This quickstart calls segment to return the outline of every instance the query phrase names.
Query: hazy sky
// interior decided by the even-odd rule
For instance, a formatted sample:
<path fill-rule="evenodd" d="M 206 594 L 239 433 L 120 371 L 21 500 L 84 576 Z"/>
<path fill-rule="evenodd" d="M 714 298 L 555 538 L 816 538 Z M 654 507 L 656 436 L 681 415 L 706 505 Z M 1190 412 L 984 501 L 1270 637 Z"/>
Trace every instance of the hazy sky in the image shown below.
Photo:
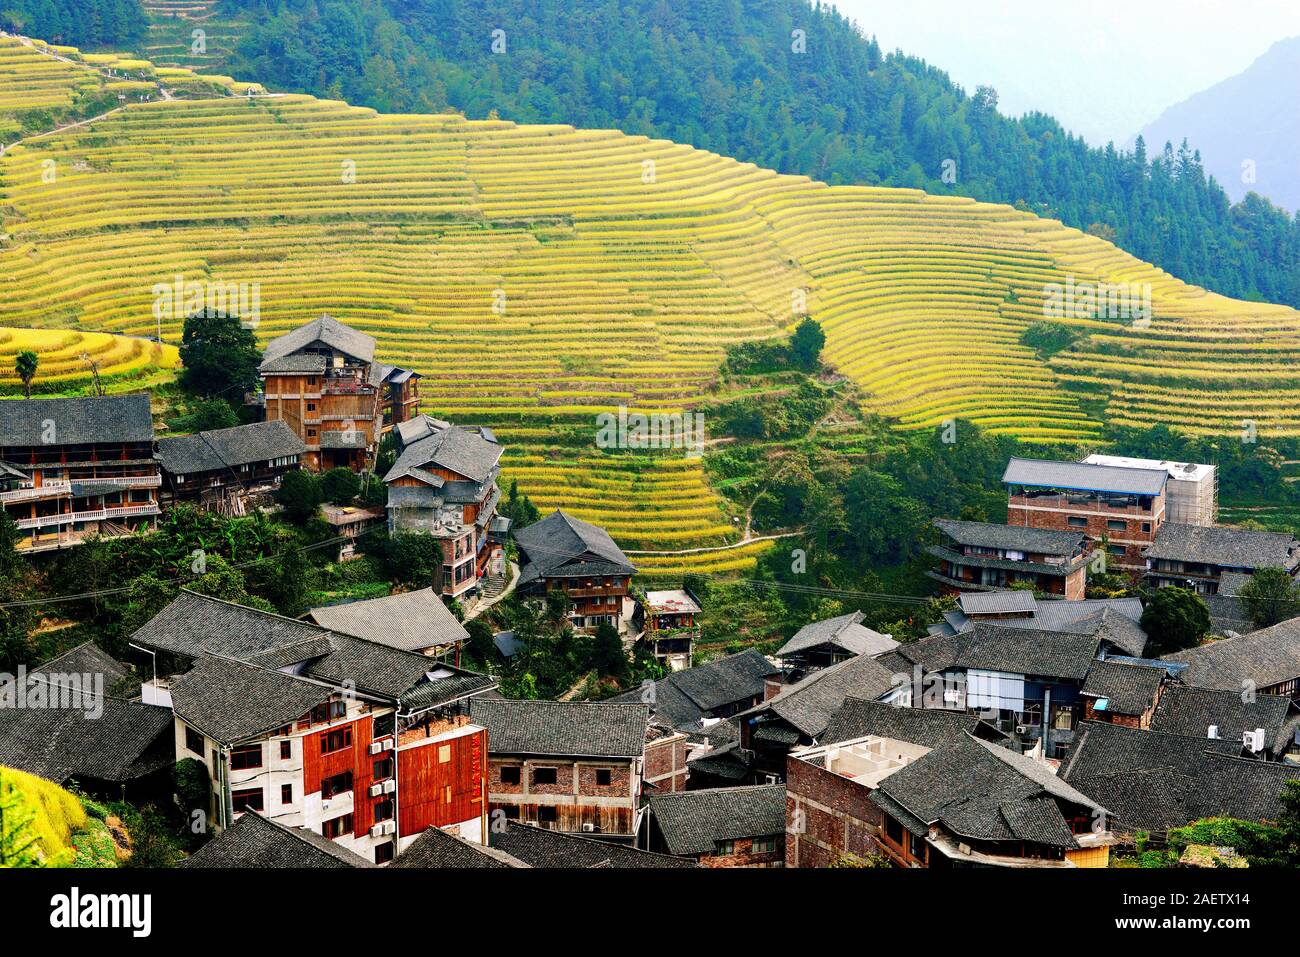
<path fill-rule="evenodd" d="M 1014 117 L 1035 108 L 1054 115 L 1068 128 L 1098 145 L 1112 139 L 1122 145 L 1168 106 L 1243 70 L 1276 41 L 1300 34 L 1300 0 L 903 0 L 833 0 L 835 6 L 870 35 L 874 33 L 886 51 L 898 48 L 941 68 L 971 93 L 978 84 L 992 85 L 999 91 L 1001 111 Z"/>

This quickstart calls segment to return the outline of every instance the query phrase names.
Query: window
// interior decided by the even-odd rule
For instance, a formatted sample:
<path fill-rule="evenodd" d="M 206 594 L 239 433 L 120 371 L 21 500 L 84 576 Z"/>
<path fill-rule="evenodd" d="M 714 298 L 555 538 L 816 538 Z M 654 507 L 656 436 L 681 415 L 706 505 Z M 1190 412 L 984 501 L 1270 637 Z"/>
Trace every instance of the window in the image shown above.
<path fill-rule="evenodd" d="M 231 770 L 240 770 L 263 767 L 261 744 L 238 747 L 231 751 Z"/>
<path fill-rule="evenodd" d="M 232 804 L 234 812 L 239 813 L 249 810 L 264 811 L 264 793 L 262 788 L 252 788 L 232 791 Z"/>
<path fill-rule="evenodd" d="M 204 753 L 204 737 L 191 728 L 186 727 L 185 732 L 185 744 L 187 749 L 201 757 Z"/>
<path fill-rule="evenodd" d="M 1124 531 L 1127 527 L 1127 521 L 1116 519 L 1111 519 L 1107 520 L 1107 530 L 1118 531 Z"/>
<path fill-rule="evenodd" d="M 752 843 L 752 853 L 769 853 L 777 851 L 778 842 L 775 837 L 755 839 Z"/>
<path fill-rule="evenodd" d="M 392 841 L 379 845 L 375 849 L 375 864 L 383 864 L 392 861 L 394 857 L 394 851 L 395 845 Z"/>
<path fill-rule="evenodd" d="M 374 780 L 383 780 L 392 777 L 393 773 L 393 762 L 392 758 L 384 758 L 375 761 L 373 765 L 373 776 Z"/>
<path fill-rule="evenodd" d="M 392 819 L 394 812 L 394 805 L 392 799 L 387 799 L 377 802 L 374 806 L 374 815 L 375 821 L 386 821 Z"/>
<path fill-rule="evenodd" d="M 292 784 L 285 784 L 281 786 L 281 804 L 291 804 L 293 801 Z"/>
<path fill-rule="evenodd" d="M 311 722 L 316 723 L 324 723 L 344 717 L 346 713 L 346 703 L 340 699 L 335 699 L 316 706 L 311 713 Z"/>
<path fill-rule="evenodd" d="M 353 789 L 353 775 L 351 771 L 346 771 L 328 778 L 323 779 L 321 785 L 322 798 L 330 798 L 338 794 L 345 793 Z"/>
<path fill-rule="evenodd" d="M 1147 533 L 1151 531 L 1151 522 L 1143 522 L 1141 525 L 1142 532 Z"/>
<path fill-rule="evenodd" d="M 540 767 L 533 770 L 532 781 L 533 785 L 551 785 L 557 783 L 557 769 L 554 767 Z"/>
<path fill-rule="evenodd" d="M 904 839 L 904 830 L 901 824 L 892 817 L 885 815 L 885 833 L 887 838 L 896 845 L 902 846 Z"/>
<path fill-rule="evenodd" d="M 503 766 L 500 770 L 500 778 L 502 783 L 516 785 L 520 783 L 521 777 L 521 769 L 517 766 Z"/>
<path fill-rule="evenodd" d="M 322 831 L 324 836 L 331 839 L 337 838 L 353 831 L 353 815 L 349 813 L 333 819 L 323 822 Z"/>
<path fill-rule="evenodd" d="M 612 778 L 612 773 L 610 769 L 597 769 L 595 775 L 597 786 L 610 786 Z"/>
<path fill-rule="evenodd" d="M 325 733 L 320 737 L 321 754 L 330 754 L 351 746 L 352 742 L 352 730 L 350 726 Z"/>
<path fill-rule="evenodd" d="M 551 806 L 543 806 L 538 808 L 538 823 L 554 823 L 558 821 L 558 808 Z"/>
<path fill-rule="evenodd" d="M 1070 527 L 1083 528 L 1087 528 L 1087 520 L 1085 517 L 1073 516 L 1069 516 L 1067 521 Z"/>
<path fill-rule="evenodd" d="M 280 760 L 290 760 L 292 753 L 292 743 L 288 740 L 280 741 Z"/>
<path fill-rule="evenodd" d="M 729 856 L 735 854 L 735 842 L 730 840 L 716 842 L 715 850 L 716 856 Z"/>

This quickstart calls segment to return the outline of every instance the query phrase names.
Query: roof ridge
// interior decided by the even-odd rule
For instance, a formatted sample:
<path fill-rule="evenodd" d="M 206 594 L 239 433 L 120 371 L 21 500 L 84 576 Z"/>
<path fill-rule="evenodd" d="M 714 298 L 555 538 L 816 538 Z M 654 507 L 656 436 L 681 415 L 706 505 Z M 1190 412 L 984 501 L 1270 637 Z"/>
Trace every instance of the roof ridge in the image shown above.
<path fill-rule="evenodd" d="M 268 617 L 275 618 L 331 635 L 336 634 L 330 630 L 303 620 L 289 617 L 276 612 L 270 612 L 240 603 L 199 592 L 182 585 L 180 592 L 195 597 L 215 602 Z"/>

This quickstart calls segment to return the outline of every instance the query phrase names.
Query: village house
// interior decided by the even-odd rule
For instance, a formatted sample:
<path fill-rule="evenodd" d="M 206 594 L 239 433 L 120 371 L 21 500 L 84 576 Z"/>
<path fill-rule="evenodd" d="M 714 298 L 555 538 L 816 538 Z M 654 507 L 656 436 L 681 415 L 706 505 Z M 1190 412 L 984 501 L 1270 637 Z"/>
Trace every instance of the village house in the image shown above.
<path fill-rule="evenodd" d="M 171 774 L 175 759 L 171 714 L 139 701 L 140 682 L 128 668 L 88 641 L 27 672 L 28 692 L 45 691 L 41 707 L 2 699 L 18 690 L 0 680 L 0 767 L 15 768 L 64 786 L 74 783 L 88 793 L 109 800 L 129 799 L 136 802 L 170 798 L 174 788 Z"/>
<path fill-rule="evenodd" d="M 560 831 L 593 834 L 631 841 L 637 832 L 641 811 L 648 717 L 646 705 L 477 698 L 470 703 L 470 719 L 486 730 L 489 753 L 488 791 L 494 825 L 498 818 Z"/>
<path fill-rule="evenodd" d="M 1135 639 L 1141 630 L 1140 623 L 1144 608 L 1139 598 L 1065 600 L 1061 599 L 1038 600 L 1032 593 L 1017 590 L 1002 592 L 964 592 L 957 596 L 958 607 L 944 612 L 942 621 L 927 627 L 929 635 L 951 635 L 968 630 L 976 624 L 993 622 L 1010 627 L 1025 627 L 1048 631 L 1085 629 L 1105 623 L 1114 629 L 1132 630 Z"/>
<path fill-rule="evenodd" d="M 1120 657 L 1111 657 L 1093 664 L 1080 691 L 1083 720 L 1110 723 L 1135 728 L 1146 729 L 1152 727 L 1152 719 L 1168 684 L 1181 668 L 1158 661 Z"/>
<path fill-rule="evenodd" d="M 692 737 L 687 733 L 665 725 L 651 716 L 647 729 L 645 757 L 643 769 L 643 791 L 648 796 L 655 793 L 684 791 L 688 785 L 689 761 L 692 750 Z"/>
<path fill-rule="evenodd" d="M 322 628 L 404 651 L 442 659 L 450 658 L 455 665 L 459 666 L 462 646 L 468 638 L 467 631 L 430 587 L 374 599 L 358 601 L 312 609 L 307 617 Z"/>
<path fill-rule="evenodd" d="M 228 515 L 245 515 L 251 504 L 275 491 L 285 473 L 299 468 L 307 447 L 284 421 L 276 420 L 158 440 L 158 457 L 162 467 L 164 504 L 191 501 Z"/>
<path fill-rule="evenodd" d="M 644 632 L 640 640 L 648 645 L 655 660 L 670 671 L 680 671 L 691 667 L 694 654 L 694 645 L 700 634 L 699 617 L 702 612 L 700 602 L 690 589 L 647 590 L 644 610 Z"/>
<path fill-rule="evenodd" d="M 1008 526 L 1084 534 L 1095 548 L 1103 548 L 1106 558 L 1105 570 L 1141 575 L 1146 568 L 1143 550 L 1151 544 L 1166 518 L 1165 493 L 1169 475 L 1166 469 L 1148 469 L 1020 458 L 1011 458 L 1002 478 L 1008 489 Z"/>
<path fill-rule="evenodd" d="M 738 750 L 752 756 L 749 780 L 755 783 L 775 783 L 784 779 L 787 753 L 796 748 L 811 745 L 819 741 L 835 714 L 849 696 L 877 699 L 896 691 L 900 683 L 910 680 L 910 673 L 900 675 L 881 661 L 895 652 L 890 652 L 880 658 L 862 655 L 813 672 L 736 717 L 740 732 Z"/>
<path fill-rule="evenodd" d="M 878 733 L 795 751 L 788 758 L 787 866 L 824 867 L 846 858 L 852 860 L 882 855 L 898 867 L 1107 867 L 1113 837 L 1105 824 L 1105 811 L 1097 802 L 1058 778 L 1047 765 L 972 734 L 963 727 L 964 715 L 921 721 L 911 709 L 896 709 Z"/>
<path fill-rule="evenodd" d="M 330 528 L 331 538 L 337 541 L 337 560 L 343 562 L 359 557 L 357 546 L 363 537 L 375 530 L 385 526 L 387 519 L 386 508 L 381 505 L 337 505 L 327 502 L 320 506 L 319 513 L 321 518 Z"/>
<path fill-rule="evenodd" d="M 374 868 L 376 864 L 336 842 L 304 828 L 287 826 L 272 820 L 255 811 L 248 811 L 180 863 L 180 867 L 204 869 L 309 869 Z"/>
<path fill-rule="evenodd" d="M 1163 657 L 1164 661 L 1187 665 L 1180 678 L 1189 686 L 1230 691 L 1240 694 L 1281 695 L 1300 701 L 1300 617 L 1244 635 L 1209 642 L 1200 646 L 1171 653 Z"/>
<path fill-rule="evenodd" d="M 693 733 L 755 706 L 780 688 L 780 670 L 758 651 L 752 648 L 737 654 L 716 659 L 679 672 L 672 672 L 648 686 L 630 690 L 610 699 L 616 702 L 649 704 L 652 717 L 666 726 Z"/>
<path fill-rule="evenodd" d="M 992 591 L 1025 584 L 1046 594 L 1071 599 L 1084 599 L 1090 554 L 1088 540 L 1083 530 L 963 521 L 937 519 L 932 523 L 943 535 L 945 541 L 926 550 L 939 561 L 939 567 L 926 573 L 939 582 L 943 593 L 954 594 L 965 591 Z"/>
<path fill-rule="evenodd" d="M 163 482 L 155 456 L 153 421 L 148 394 L 83 398 L 6 400 L 0 423 L 0 504 L 23 533 L 16 546 L 26 554 L 75 546 L 90 536 L 121 537 L 155 525 L 160 511 L 157 492 Z"/>
<path fill-rule="evenodd" d="M 375 362 L 375 340 L 325 314 L 267 343 L 259 370 L 262 383 L 261 403 L 266 421 L 284 421 L 307 447 L 301 461 L 306 468 L 323 471 L 339 466 L 361 471 L 373 458 L 383 429 L 418 413 L 418 377 L 411 373 Z"/>
<path fill-rule="evenodd" d="M 422 416 L 405 423 L 398 432 L 403 446 L 392 468 L 384 477 L 388 501 L 388 525 L 390 533 L 414 533 L 431 536 L 439 542 L 444 558 L 436 589 L 446 598 L 463 598 L 495 581 L 494 594 L 504 587 L 504 546 L 492 533 L 500 497 L 497 481 L 503 449 L 488 432 L 453 426 Z"/>
<path fill-rule="evenodd" d="M 188 757 L 204 762 L 214 783 L 213 825 L 220 830 L 249 808 L 287 826 L 308 828 L 383 864 L 430 826 L 449 828 L 468 840 L 485 841 L 487 814 L 485 730 L 468 719 L 469 700 L 496 687 L 493 679 L 432 661 L 427 657 L 183 590 L 182 594 L 132 636 L 132 645 L 149 653 L 155 676 L 143 685 L 143 700 L 175 714 L 175 760 Z"/>
<path fill-rule="evenodd" d="M 785 860 L 786 790 L 783 784 L 776 784 L 687 791 L 650 796 L 643 822 L 644 838 L 640 841 L 648 850 L 688 858 L 705 867 L 782 867 Z"/>
<path fill-rule="evenodd" d="M 1187 736 L 1240 743 L 1242 755 L 1280 761 L 1296 753 L 1300 740 L 1300 709 L 1292 699 L 1283 695 L 1254 694 L 1199 688 L 1176 684 L 1166 688 L 1158 703 L 1149 725 L 1152 730 Z"/>
<path fill-rule="evenodd" d="M 514 536 L 520 551 L 521 571 L 516 591 L 522 596 L 543 596 L 551 590 L 563 590 L 572 601 L 570 619 L 576 629 L 593 633 L 600 624 L 609 624 L 621 632 L 624 626 L 623 601 L 629 594 L 631 579 L 637 570 L 604 530 L 594 525 L 572 517 L 557 509 L 552 514 L 528 527 L 514 530 Z"/>
<path fill-rule="evenodd" d="M 901 647 L 877 659 L 897 674 L 911 676 L 892 692 L 889 700 L 908 706 L 978 712 L 1006 733 L 1013 735 L 1020 749 L 1040 749 L 1044 758 L 1059 759 L 1067 754 L 1082 710 L 1081 690 L 1095 662 L 1112 654 L 1141 656 L 1146 636 L 1138 629 L 1108 627 L 1112 624 L 1105 615 L 1078 630 L 1049 631 L 984 622 L 956 635 L 930 637 Z M 1114 622 L 1133 625 L 1128 619 L 1117 615 Z"/>
<path fill-rule="evenodd" d="M 392 862 L 391 867 L 399 869 L 480 869 L 527 868 L 531 866 L 501 851 L 479 843 L 467 841 L 449 832 L 432 826 L 421 835 Z"/>
<path fill-rule="evenodd" d="M 1225 576 L 1249 576 L 1261 568 L 1277 567 L 1294 577 L 1300 569 L 1300 542 L 1291 534 L 1167 523 L 1161 527 L 1153 543 L 1144 552 L 1147 564 L 1147 581 L 1155 587 L 1180 586 L 1203 595 L 1216 595 Z"/>
<path fill-rule="evenodd" d="M 860 610 L 848 614 L 806 624 L 774 654 L 783 663 L 786 683 L 797 681 L 809 672 L 824 668 L 859 655 L 877 656 L 898 647 L 898 642 L 861 624 L 865 616 Z"/>
<path fill-rule="evenodd" d="M 1096 453 L 1083 458 L 1083 464 L 1151 471 L 1164 470 L 1168 476 L 1166 487 L 1166 522 L 1213 527 L 1218 522 L 1218 471 L 1215 465 L 1137 458 Z"/>
<path fill-rule="evenodd" d="M 1295 765 L 1242 757 L 1241 741 L 1175 734 L 1156 730 L 1141 730 L 1108 723 L 1084 722 L 1075 749 L 1060 770 L 1062 780 L 1083 791 L 1107 808 L 1107 826 L 1116 834 L 1132 836 L 1139 831 L 1160 832 L 1208 817 L 1231 817 L 1254 822 L 1277 821 L 1282 811 L 1280 797 L 1287 782 L 1297 777 Z"/>

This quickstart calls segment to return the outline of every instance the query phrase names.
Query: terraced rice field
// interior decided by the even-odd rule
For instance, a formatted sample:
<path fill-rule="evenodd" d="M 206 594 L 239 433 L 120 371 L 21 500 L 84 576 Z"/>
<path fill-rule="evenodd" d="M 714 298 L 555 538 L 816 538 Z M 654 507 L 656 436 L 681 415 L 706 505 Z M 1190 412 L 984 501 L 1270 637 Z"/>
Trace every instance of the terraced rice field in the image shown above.
<path fill-rule="evenodd" d="M 709 389 L 726 345 L 782 333 L 805 307 L 827 329 L 827 357 L 859 385 L 871 410 L 918 429 L 961 415 L 990 430 L 1046 441 L 1091 439 L 1101 425 L 1084 407 L 1121 422 L 1167 421 L 1202 432 L 1235 430 L 1249 417 L 1261 432 L 1300 433 L 1300 321 L 1291 309 L 1230 301 L 1185 284 L 1093 237 L 1009 207 L 905 190 L 826 186 L 672 143 L 606 131 L 467 120 L 456 115 L 390 116 L 336 102 L 288 95 L 137 103 L 89 125 L 27 142 L 0 159 L 0 200 L 7 237 L 0 247 L 0 323 L 142 334 L 154 330 L 153 288 L 175 279 L 260 283 L 260 336 L 271 337 L 326 310 L 377 337 L 381 358 L 419 369 L 426 409 L 455 420 L 493 425 L 509 447 L 506 470 L 542 508 L 560 505 L 604 526 L 629 550 L 690 549 L 736 541 L 732 523 L 696 460 L 675 452 L 602 451 L 594 446 L 596 416 L 621 404 L 642 412 L 680 412 Z M 1069 321 L 1092 337 L 1047 363 L 1018 339 L 1043 313 L 1045 286 L 1074 280 L 1151 283 L 1155 317 L 1146 329 L 1089 319 Z M 746 549 L 639 559 L 666 577 L 690 568 L 729 571 L 750 563 Z M 178 339 L 181 316 L 164 319 L 163 337 Z M 0 40 L 0 68 L 18 50 Z"/>
<path fill-rule="evenodd" d="M 23 351 L 34 351 L 39 359 L 37 374 L 32 384 L 33 396 L 56 394 L 60 395 L 89 393 L 93 384 L 92 362 L 97 367 L 101 383 L 108 392 L 138 391 L 159 383 L 170 381 L 179 365 L 178 350 L 173 346 L 160 344 L 143 339 L 73 330 L 0 329 L 0 398 L 22 395 L 22 383 L 14 371 L 17 354 Z"/>
<path fill-rule="evenodd" d="M 240 22 L 218 15 L 219 0 L 143 0 L 142 4 L 149 21 L 149 32 L 143 54 L 156 64 L 171 67 L 183 67 L 210 73 L 223 68 L 238 39 Z M 195 36 L 195 30 L 203 31 L 200 37 Z"/>

